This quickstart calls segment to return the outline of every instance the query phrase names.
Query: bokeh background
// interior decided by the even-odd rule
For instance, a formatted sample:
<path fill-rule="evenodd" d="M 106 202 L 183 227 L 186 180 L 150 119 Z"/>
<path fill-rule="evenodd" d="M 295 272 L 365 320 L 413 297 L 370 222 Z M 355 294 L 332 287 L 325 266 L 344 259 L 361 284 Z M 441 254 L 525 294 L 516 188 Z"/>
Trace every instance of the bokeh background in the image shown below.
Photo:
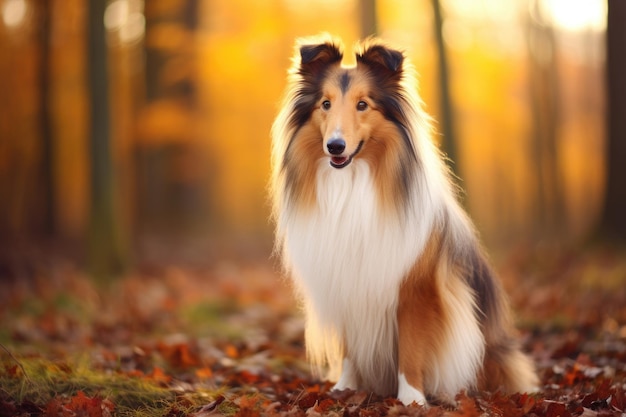
<path fill-rule="evenodd" d="M 0 0 L 0 242 L 6 270 L 21 253 L 53 248 L 70 253 L 97 271 L 119 271 L 136 262 L 180 257 L 190 262 L 204 262 L 230 254 L 264 258 L 271 253 L 272 234 L 266 190 L 269 173 L 270 128 L 281 98 L 295 38 L 325 31 L 343 38 L 348 53 L 357 40 L 374 33 L 407 51 L 420 74 L 420 93 L 441 134 L 435 138 L 452 159 L 464 193 L 464 202 L 490 250 L 497 252 L 521 245 L 582 243 L 593 234 L 602 215 L 606 185 L 605 66 L 607 2 L 600 0 L 223 0 Z"/>

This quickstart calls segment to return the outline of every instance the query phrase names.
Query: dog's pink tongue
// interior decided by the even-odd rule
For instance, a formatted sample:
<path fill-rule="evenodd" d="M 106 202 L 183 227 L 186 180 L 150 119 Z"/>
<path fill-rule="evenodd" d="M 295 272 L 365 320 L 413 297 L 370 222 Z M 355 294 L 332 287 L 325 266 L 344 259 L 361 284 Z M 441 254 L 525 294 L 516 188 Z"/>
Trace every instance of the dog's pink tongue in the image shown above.
<path fill-rule="evenodd" d="M 345 157 L 332 157 L 331 159 L 333 163 L 337 165 L 341 165 L 346 162 L 346 160 L 349 158 Z"/>

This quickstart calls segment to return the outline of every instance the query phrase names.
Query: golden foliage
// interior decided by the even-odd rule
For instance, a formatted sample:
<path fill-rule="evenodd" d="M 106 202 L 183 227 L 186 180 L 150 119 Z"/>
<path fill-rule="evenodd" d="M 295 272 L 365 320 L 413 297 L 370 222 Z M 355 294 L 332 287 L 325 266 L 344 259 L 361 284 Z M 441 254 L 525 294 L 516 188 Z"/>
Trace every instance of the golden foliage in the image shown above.
<path fill-rule="evenodd" d="M 359 38 L 358 2 L 354 0 L 330 1 L 200 1 L 172 0 L 140 3 L 128 0 L 133 10 L 144 10 L 146 25 L 142 43 L 111 42 L 109 72 L 111 91 L 113 150 L 120 176 L 124 218 L 142 220 L 135 210 L 151 210 L 143 189 L 134 186 L 142 183 L 137 157 L 145 147 L 163 148 L 176 143 L 195 156 L 184 163 L 195 164 L 193 180 L 183 180 L 178 186 L 194 190 L 208 203 L 197 210 L 209 222 L 240 231 L 268 231 L 265 190 L 269 167 L 269 129 L 281 96 L 295 37 L 327 31 L 342 37 L 348 46 Z M 487 237 L 497 238 L 533 229 L 538 190 L 537 163 L 532 155 L 534 124 L 530 94 L 532 42 L 525 38 L 533 18 L 520 1 L 470 9 L 464 2 L 445 2 L 447 17 L 444 33 L 449 48 L 451 87 L 460 153 L 459 162 L 470 210 Z M 4 228 L 16 230 L 34 219 L 24 208 L 37 206 L 40 202 L 23 192 L 36 184 L 43 153 L 39 142 L 42 105 L 39 87 L 44 73 L 50 85 L 48 101 L 52 121 L 56 222 L 62 233 L 78 237 L 86 227 L 89 205 L 89 173 L 87 139 L 89 112 L 87 99 L 85 5 L 77 0 L 51 2 L 51 33 L 42 39 L 35 24 L 42 10 L 33 4 L 28 26 L 0 30 L 0 191 Z M 558 60 L 553 69 L 558 85 L 557 160 L 563 199 L 565 229 L 579 235 L 588 229 L 596 215 L 604 183 L 602 77 L 599 57 L 592 53 L 602 38 L 593 34 L 567 33 L 555 29 L 568 44 L 556 44 Z M 429 0 L 377 2 L 379 33 L 388 41 L 406 49 L 420 74 L 420 90 L 428 111 L 440 120 L 437 59 L 433 41 L 432 13 Z M 162 200 L 177 200 L 181 196 L 168 194 L 166 184 L 154 184 Z M 43 46 L 50 47 L 49 67 L 42 67 Z M 183 212 L 172 212 L 173 217 L 185 217 Z"/>

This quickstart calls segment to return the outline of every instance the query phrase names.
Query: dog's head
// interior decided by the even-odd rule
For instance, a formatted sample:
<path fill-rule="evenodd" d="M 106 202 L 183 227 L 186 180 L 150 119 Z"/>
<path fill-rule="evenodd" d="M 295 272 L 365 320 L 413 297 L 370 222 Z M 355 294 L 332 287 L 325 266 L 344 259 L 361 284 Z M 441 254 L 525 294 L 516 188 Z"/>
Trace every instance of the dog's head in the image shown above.
<path fill-rule="evenodd" d="M 402 100 L 403 53 L 391 48 L 376 40 L 369 40 L 360 45 L 356 53 L 356 67 L 345 67 L 341 65 L 343 54 L 341 44 L 330 38 L 314 41 L 308 40 L 300 41 L 294 65 L 295 72 L 300 78 L 292 121 L 300 126 L 308 122 L 319 134 L 323 153 L 329 158 L 330 165 L 339 169 L 348 166 L 355 157 L 373 157 L 382 153 L 389 144 L 389 138 L 403 135 L 404 106 Z"/>

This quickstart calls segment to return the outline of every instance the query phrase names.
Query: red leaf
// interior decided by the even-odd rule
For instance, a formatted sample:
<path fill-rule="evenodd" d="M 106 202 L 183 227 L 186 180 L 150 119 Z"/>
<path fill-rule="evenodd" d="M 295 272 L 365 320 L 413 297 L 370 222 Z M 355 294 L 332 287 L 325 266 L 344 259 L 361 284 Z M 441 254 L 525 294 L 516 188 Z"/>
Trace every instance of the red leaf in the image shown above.
<path fill-rule="evenodd" d="M 248 384 L 248 385 L 257 383 L 260 379 L 259 375 L 246 370 L 244 370 L 239 373 L 239 380 L 240 378 L 242 384 Z"/>
<path fill-rule="evenodd" d="M 158 346 L 159 351 L 172 367 L 181 369 L 185 369 L 199 365 L 200 363 L 199 357 L 195 351 L 191 349 L 187 343 L 180 343 L 172 345 L 168 345 L 161 342 Z"/>
<path fill-rule="evenodd" d="M 462 417 L 479 417 L 483 414 L 478 408 L 475 400 L 469 397 L 463 392 L 457 396 L 458 408 L 456 412 L 450 415 Z"/>
<path fill-rule="evenodd" d="M 331 407 L 335 406 L 336 405 L 336 401 L 330 398 L 326 398 L 319 402 L 315 408 L 315 412 L 316 411 L 320 413 L 327 413 Z"/>
<path fill-rule="evenodd" d="M 206 367 L 202 367 L 204 368 L 197 369 L 195 372 L 196 377 L 197 377 L 202 380 L 211 378 L 213 376 L 213 372 L 210 368 Z"/>
<path fill-rule="evenodd" d="M 319 400 L 319 394 L 315 392 L 310 392 L 312 393 L 308 393 L 298 401 L 298 406 L 305 411 L 314 406 Z"/>
<path fill-rule="evenodd" d="M 6 365 L 5 368 L 6 375 L 7 375 L 14 378 L 23 376 L 22 375 L 21 368 L 20 368 L 16 365 L 11 365 L 13 366 Z"/>
<path fill-rule="evenodd" d="M 546 405 L 545 412 L 545 417 L 571 417 L 571 413 L 567 409 L 566 405 L 564 403 L 553 401 L 545 401 L 544 404 Z"/>
<path fill-rule="evenodd" d="M 165 373 L 162 369 L 158 367 L 154 367 L 153 371 L 145 377 L 156 382 L 161 385 L 166 385 L 171 381 L 172 377 L 166 374 Z"/>
<path fill-rule="evenodd" d="M 252 396 L 243 396 L 236 400 L 236 404 L 240 407 L 239 411 L 234 415 L 237 417 L 260 417 L 259 404 L 260 400 L 258 396 L 254 395 Z"/>
<path fill-rule="evenodd" d="M 232 345 L 233 344 L 228 344 L 224 349 L 225 354 L 230 358 L 235 359 L 239 356 L 239 352 L 236 346 Z"/>
<path fill-rule="evenodd" d="M 76 395 L 70 398 L 66 404 L 62 404 L 58 399 L 54 399 L 49 402 L 46 408 L 46 415 L 51 416 L 55 416 L 72 417 L 76 416 L 85 417 L 110 417 L 114 409 L 114 405 L 111 401 L 97 397 L 88 397 L 82 391 L 78 391 Z"/>
<path fill-rule="evenodd" d="M 63 406 L 60 400 L 56 398 L 53 398 L 47 403 L 44 416 L 54 417 L 61 416 L 63 415 Z"/>

